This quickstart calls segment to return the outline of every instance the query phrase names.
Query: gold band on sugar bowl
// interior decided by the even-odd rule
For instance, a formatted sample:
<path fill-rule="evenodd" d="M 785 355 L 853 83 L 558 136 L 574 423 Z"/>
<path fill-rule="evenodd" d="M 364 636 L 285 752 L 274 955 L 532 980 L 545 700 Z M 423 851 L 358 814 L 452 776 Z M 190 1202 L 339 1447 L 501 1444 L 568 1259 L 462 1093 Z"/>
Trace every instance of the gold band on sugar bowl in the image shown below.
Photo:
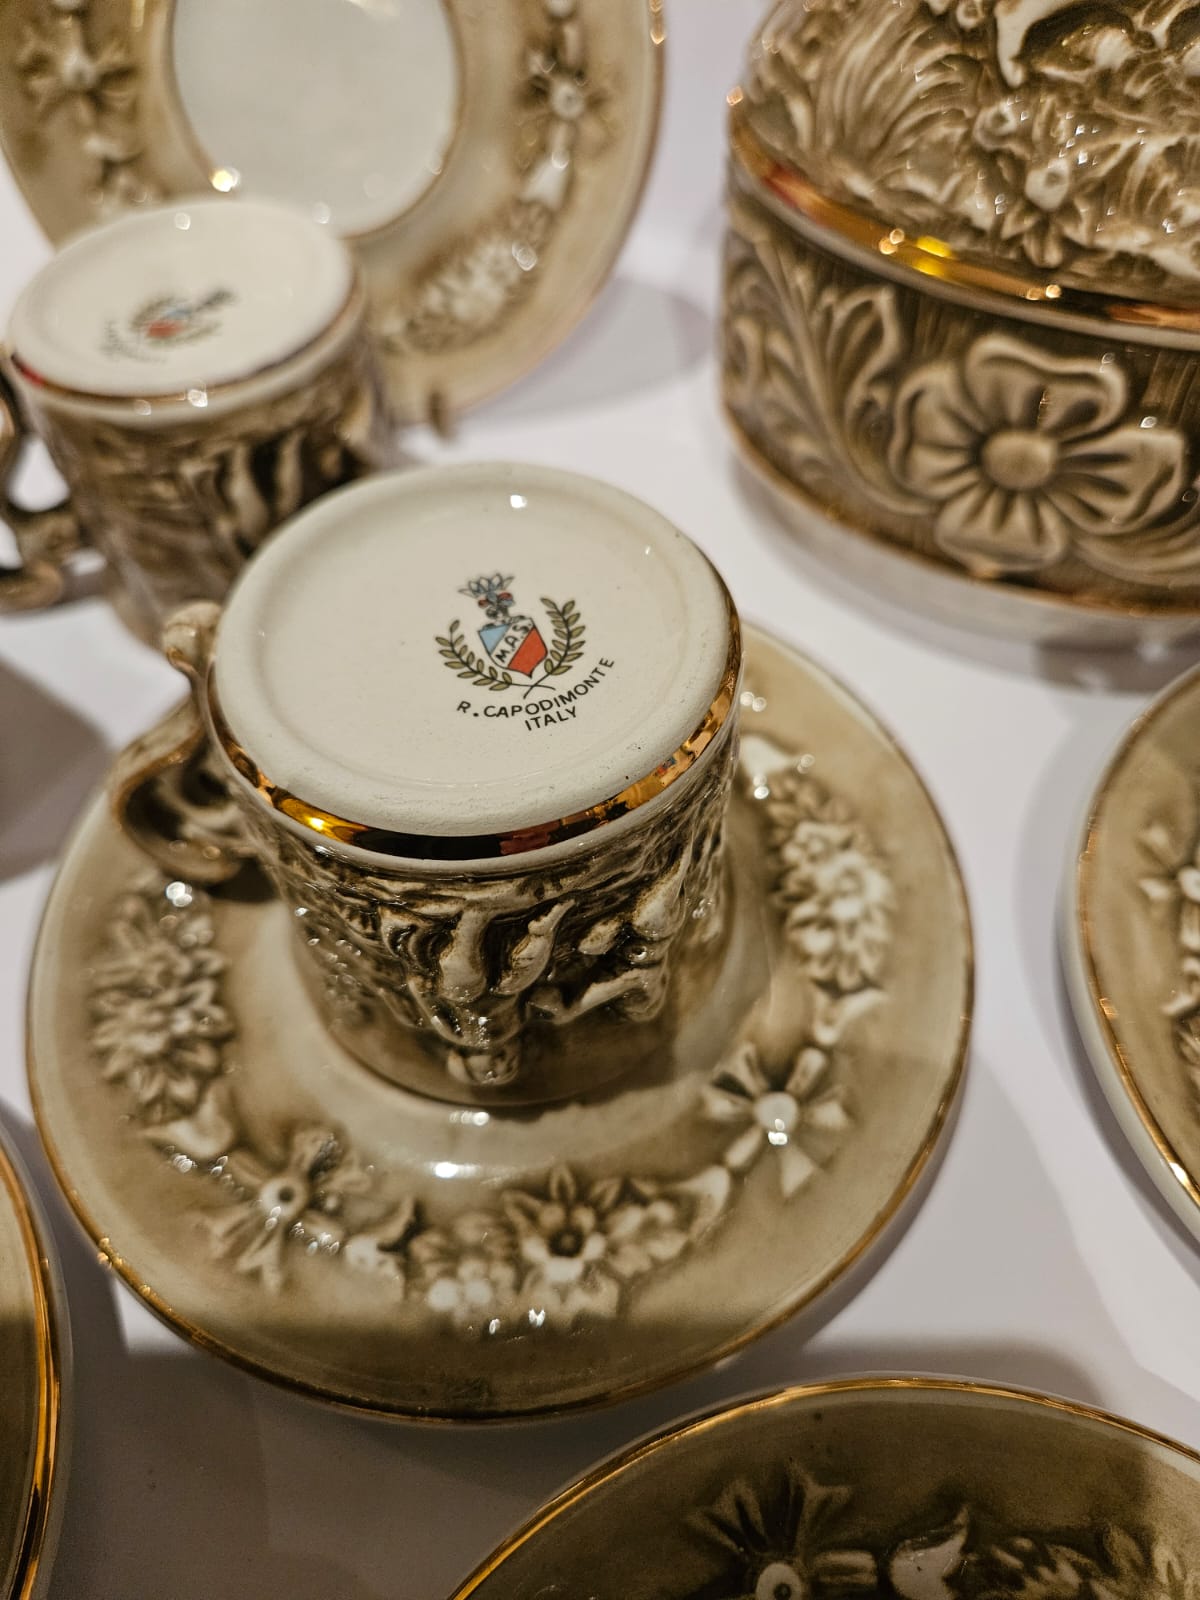
<path fill-rule="evenodd" d="M 209 673 L 206 686 L 209 714 L 219 743 L 231 765 L 267 806 L 322 839 L 390 857 L 427 861 L 470 861 L 514 857 L 586 835 L 653 801 L 691 770 L 726 726 L 736 703 L 742 663 L 741 631 L 737 613 L 727 595 L 729 638 L 726 658 L 715 697 L 698 724 L 676 750 L 649 773 L 599 803 L 555 820 L 504 831 L 474 835 L 426 835 L 386 829 L 342 818 L 270 780 L 237 739 L 221 712 L 213 672 Z"/>
<path fill-rule="evenodd" d="M 904 270 L 953 292 L 992 296 L 1008 302 L 1008 313 L 1081 319 L 1115 325 L 1129 338 L 1175 335 L 1181 344 L 1200 334 L 1200 304 L 1172 306 L 1073 287 L 1050 276 L 1039 277 L 967 259 L 942 240 L 927 235 L 915 236 L 826 195 L 805 175 L 773 154 L 738 108 L 741 102 L 737 91 L 731 99 L 730 143 L 735 164 L 767 203 L 798 223 L 807 223 L 821 235 L 830 248 L 866 253 L 881 272 Z"/>

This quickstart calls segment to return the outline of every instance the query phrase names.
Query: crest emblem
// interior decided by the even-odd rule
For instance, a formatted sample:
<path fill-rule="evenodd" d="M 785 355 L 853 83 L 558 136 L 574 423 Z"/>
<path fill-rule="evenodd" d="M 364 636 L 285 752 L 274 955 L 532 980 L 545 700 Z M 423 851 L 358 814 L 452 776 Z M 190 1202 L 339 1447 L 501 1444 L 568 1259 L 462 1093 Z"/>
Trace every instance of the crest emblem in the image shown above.
<path fill-rule="evenodd" d="M 491 690 L 502 691 L 519 686 L 518 679 L 526 679 L 526 691 L 549 679 L 568 673 L 582 654 L 584 628 L 574 600 L 559 605 L 543 596 L 540 602 L 547 615 L 549 638 L 535 618 L 519 610 L 511 588 L 514 578 L 498 572 L 471 579 L 457 592 L 474 600 L 484 614 L 475 632 L 483 651 L 481 655 L 472 648 L 460 620 L 451 621 L 446 635 L 435 638 L 444 663 L 461 677 Z"/>
<path fill-rule="evenodd" d="M 195 298 L 176 295 L 158 296 L 144 303 L 128 320 L 123 331 L 113 322 L 106 329 L 105 348 L 108 352 L 143 359 L 152 359 L 156 350 L 201 339 L 218 330 L 220 326 L 219 310 L 235 298 L 230 290 L 221 288 Z"/>

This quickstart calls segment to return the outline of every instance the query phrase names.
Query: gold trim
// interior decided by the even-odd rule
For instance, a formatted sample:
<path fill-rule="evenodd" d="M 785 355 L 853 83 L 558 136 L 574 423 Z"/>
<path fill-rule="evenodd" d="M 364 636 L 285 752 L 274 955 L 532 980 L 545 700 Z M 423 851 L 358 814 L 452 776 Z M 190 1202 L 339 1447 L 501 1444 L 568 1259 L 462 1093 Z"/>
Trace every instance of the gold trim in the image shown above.
<path fill-rule="evenodd" d="M 721 1405 L 663 1429 L 590 1470 L 546 1504 L 495 1550 L 453 1593 L 450 1600 L 467 1600 L 514 1554 L 562 1514 L 645 1460 L 686 1440 L 708 1433 L 732 1420 L 812 1400 L 853 1393 L 919 1392 L 926 1394 L 965 1394 L 991 1401 L 1012 1402 L 1109 1427 L 1130 1437 L 1165 1449 L 1200 1467 L 1200 1453 L 1174 1439 L 1117 1415 L 1086 1404 L 1036 1391 L 965 1379 L 916 1376 L 864 1376 L 794 1386 Z"/>
<path fill-rule="evenodd" d="M 751 437 L 724 397 L 720 404 L 735 447 L 748 470 L 758 475 L 768 490 L 824 517 L 838 533 L 849 533 L 866 548 L 879 549 L 921 571 L 963 587 L 987 591 L 1016 605 L 1042 608 L 1043 615 L 1059 614 L 1065 628 L 1087 616 L 1107 622 L 1189 624 L 1200 620 L 1200 599 L 1178 603 L 1171 591 L 1156 593 L 1141 603 L 1093 593 L 1049 589 L 1030 585 L 1029 576 L 985 577 L 951 564 L 934 554 L 900 543 L 848 508 L 814 494 L 780 469 Z M 865 587 L 865 578 L 853 571 L 848 575 L 860 589 Z M 847 576 L 817 550 L 818 558 L 843 576 Z M 971 627 L 969 619 L 956 625 Z M 809 547 L 802 533 L 796 536 Z"/>
<path fill-rule="evenodd" d="M 988 266 L 965 258 L 943 241 L 931 236 L 912 237 L 902 228 L 892 227 L 824 194 L 810 179 L 771 153 L 749 122 L 746 112 L 733 110 L 730 121 L 730 141 L 734 158 L 749 179 L 768 193 L 775 206 L 805 220 L 825 235 L 831 248 L 843 254 L 847 246 L 877 259 L 880 269 L 895 274 L 897 269 L 954 289 L 974 292 L 1012 302 L 1006 309 L 1015 317 L 1035 306 L 1058 315 L 1113 325 L 1127 338 L 1136 340 L 1140 329 L 1193 334 L 1200 333 L 1200 306 L 1171 306 L 1076 288 L 1048 277 L 1035 278 L 1007 268 Z"/>
<path fill-rule="evenodd" d="M 34 1460 L 24 1522 L 18 1534 L 13 1583 L 5 1600 L 31 1600 L 36 1586 L 50 1515 L 51 1493 L 60 1450 L 62 1365 L 61 1341 L 53 1308 L 53 1271 L 26 1193 L 2 1139 L 0 1139 L 0 1185 L 10 1196 L 26 1253 L 34 1299 L 38 1394 Z"/>
<path fill-rule="evenodd" d="M 113 1248 L 110 1240 L 91 1215 L 59 1157 L 40 1092 L 33 1043 L 35 988 L 44 962 L 45 912 L 30 963 L 26 1002 L 26 1073 L 35 1122 L 49 1163 L 62 1192 L 83 1229 L 108 1265 L 161 1321 L 192 1344 L 275 1386 L 357 1414 L 443 1427 L 461 1427 L 464 1422 L 505 1425 L 600 1410 L 709 1372 L 762 1336 L 778 1328 L 814 1304 L 866 1256 L 903 1209 L 941 1139 L 962 1084 L 973 1017 L 975 966 L 973 930 L 964 880 L 946 825 L 920 774 L 897 739 L 840 679 L 764 629 L 749 627 L 748 635 L 782 650 L 801 668 L 856 710 L 880 740 L 881 745 L 905 765 L 929 807 L 931 824 L 945 851 L 948 886 L 957 905 L 964 946 L 963 1001 L 959 1032 L 942 1096 L 931 1113 L 924 1136 L 891 1194 L 869 1225 L 817 1279 L 775 1313 L 678 1368 L 633 1381 L 600 1395 L 513 1412 L 429 1413 L 402 1406 L 379 1406 L 360 1393 L 332 1390 L 294 1378 L 247 1357 L 183 1318 Z M 64 847 L 62 861 L 68 862 L 93 813 L 85 810 Z"/>
<path fill-rule="evenodd" d="M 23 361 L 15 349 L 6 342 L 2 352 L 11 368 L 35 396 L 45 395 L 86 408 L 103 408 L 105 412 L 133 412 L 145 423 L 157 410 L 180 409 L 189 418 L 202 418 L 205 412 L 191 403 L 188 390 L 129 394 L 117 394 L 79 389 L 46 378 Z M 270 375 L 283 373 L 288 367 L 311 356 L 327 341 L 333 346 L 352 333 L 365 309 L 365 292 L 359 267 L 352 258 L 351 282 L 346 296 L 338 308 L 312 338 L 278 358 L 239 376 L 214 384 L 197 384 L 192 388 L 204 388 L 206 407 L 211 401 L 223 405 L 237 390 L 260 382 Z M 137 409 L 148 405 L 153 409 L 149 414 Z"/>
<path fill-rule="evenodd" d="M 508 858 L 552 846 L 591 833 L 655 800 L 695 766 L 723 729 L 736 702 L 742 667 L 741 628 L 731 597 L 723 587 L 729 625 L 729 646 L 716 696 L 695 729 L 674 752 L 648 774 L 599 803 L 551 821 L 496 833 L 477 835 L 422 835 L 381 828 L 340 818 L 311 801 L 303 800 L 267 777 L 234 735 L 220 708 L 213 670 L 209 671 L 205 685 L 208 711 L 218 742 L 237 773 L 268 807 L 321 838 L 390 857 L 426 861 L 469 861 Z"/>
<path fill-rule="evenodd" d="M 1113 1024 L 1113 1008 L 1100 983 L 1089 907 L 1091 890 L 1091 870 L 1100 831 L 1100 813 L 1122 768 L 1149 734 L 1157 721 L 1200 683 L 1200 666 L 1189 671 L 1156 699 L 1132 724 L 1108 763 L 1090 801 L 1083 837 L 1074 872 L 1075 902 L 1071 909 L 1072 929 L 1078 940 L 1078 961 L 1092 1009 L 1091 1017 L 1104 1042 L 1107 1055 L 1129 1102 L 1172 1179 L 1194 1207 L 1200 1210 L 1200 1181 L 1189 1170 L 1144 1098 L 1135 1073 L 1119 1043 Z"/>

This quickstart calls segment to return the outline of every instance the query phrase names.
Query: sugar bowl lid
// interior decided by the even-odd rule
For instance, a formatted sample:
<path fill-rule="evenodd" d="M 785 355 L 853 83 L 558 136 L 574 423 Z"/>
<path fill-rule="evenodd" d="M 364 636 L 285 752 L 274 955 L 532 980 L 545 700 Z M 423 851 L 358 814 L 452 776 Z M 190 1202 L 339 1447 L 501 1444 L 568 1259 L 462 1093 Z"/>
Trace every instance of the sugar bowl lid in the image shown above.
<path fill-rule="evenodd" d="M 1121 6 L 1062 0 L 785 0 L 774 8 L 752 47 L 742 87 L 731 95 L 733 145 L 742 169 L 832 229 L 864 240 L 863 222 L 875 225 L 874 247 L 935 277 L 1054 302 L 1067 289 L 1107 301 L 1153 302 L 1169 327 L 1169 309 L 1200 304 L 1200 12 L 1178 0 L 1140 0 Z"/>
<path fill-rule="evenodd" d="M 700 550 L 660 514 L 621 490 L 574 474 L 540 467 L 485 463 L 384 474 L 324 497 L 283 528 L 246 568 L 231 592 L 216 635 L 210 697 L 230 756 L 264 799 L 300 824 L 348 845 L 425 860 L 462 860 L 514 854 L 575 838 L 654 799 L 695 764 L 729 720 L 741 661 L 738 622 L 725 586 Z"/>

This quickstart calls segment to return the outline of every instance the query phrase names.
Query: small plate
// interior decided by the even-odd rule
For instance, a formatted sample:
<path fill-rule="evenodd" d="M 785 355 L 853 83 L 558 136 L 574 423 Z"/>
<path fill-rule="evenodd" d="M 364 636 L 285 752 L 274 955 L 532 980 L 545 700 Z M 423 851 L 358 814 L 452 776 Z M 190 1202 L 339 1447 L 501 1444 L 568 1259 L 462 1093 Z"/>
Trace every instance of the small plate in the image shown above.
<path fill-rule="evenodd" d="M 1200 672 L 1192 672 L 1173 684 L 1134 725 L 1117 750 L 1092 799 L 1064 907 L 1062 947 L 1068 984 L 1079 1028 L 1101 1086 L 1121 1126 L 1157 1187 L 1190 1231 L 1200 1239 Z"/>
<path fill-rule="evenodd" d="M 640 198 L 658 128 L 663 30 L 659 0 L 392 0 L 387 6 L 287 0 L 3 0 L 0 16 L 10 47 L 0 60 L 0 142 L 34 214 L 53 240 L 128 206 L 238 189 L 294 201 L 350 239 L 364 271 L 398 421 L 446 418 L 516 381 L 564 338 L 608 276 Z"/>
<path fill-rule="evenodd" d="M 66 1359 L 66 1335 L 58 1314 L 57 1272 L 50 1255 L 45 1226 L 36 1218 L 27 1187 L 4 1137 L 0 1134 L 0 1600 L 29 1600 L 44 1593 L 56 1531 L 61 1495 L 51 1492 L 61 1480 L 63 1447 L 62 1389 Z"/>
<path fill-rule="evenodd" d="M 270 897 L 199 890 L 152 874 L 97 801 L 74 839 L 47 907 L 31 984 L 31 1079 L 39 1127 L 63 1187 L 94 1242 L 155 1311 L 194 1341 L 293 1389 L 382 1414 L 479 1420 L 554 1412 L 624 1398 L 706 1366 L 807 1304 L 841 1276 L 898 1208 L 943 1128 L 962 1068 L 971 1004 L 971 938 L 965 897 L 951 847 L 923 786 L 885 732 L 843 689 L 787 648 L 749 631 L 741 767 L 729 828 L 732 925 L 727 950 L 701 1005 L 672 1019 L 644 1067 L 587 1102 L 504 1115 L 422 1099 L 384 1082 L 343 1053 L 322 1030 L 294 966 L 286 910 Z"/>
<path fill-rule="evenodd" d="M 1167 1439 L 1082 1405 L 1020 1391 L 946 1379 L 863 1378 L 783 1391 L 711 1413 L 633 1447 L 570 1487 L 508 1541 L 457 1593 L 453 1600 L 522 1600 L 531 1596 L 585 1596 L 600 1600 L 652 1595 L 657 1600 L 833 1600 L 834 1596 L 914 1600 L 1180 1600 L 1200 1587 L 1200 1456 Z"/>

